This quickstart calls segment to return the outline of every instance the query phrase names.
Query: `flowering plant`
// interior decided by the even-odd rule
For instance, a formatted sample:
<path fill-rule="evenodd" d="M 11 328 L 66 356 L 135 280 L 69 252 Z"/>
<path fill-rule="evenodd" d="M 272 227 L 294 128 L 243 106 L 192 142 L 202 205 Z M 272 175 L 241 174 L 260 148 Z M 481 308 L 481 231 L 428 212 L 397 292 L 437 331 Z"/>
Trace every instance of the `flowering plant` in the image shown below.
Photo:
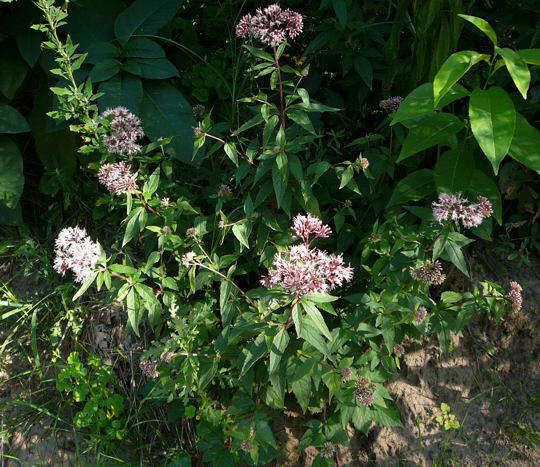
<path fill-rule="evenodd" d="M 122 104 L 99 111 L 91 79 L 79 85 L 72 74 L 85 60 L 68 38 L 64 45 L 56 31 L 67 15 L 50 0 L 37 1 L 48 22 L 38 27 L 48 35 L 45 46 L 59 54 L 57 75 L 69 78 L 66 87 L 54 88 L 61 108 L 52 117 L 77 122 L 71 126 L 83 139 L 84 170 L 96 190 L 92 215 L 97 219 L 111 218 L 111 232 L 97 244 L 82 227 L 64 227 L 57 236 L 54 267 L 62 275 L 71 269 L 81 286 L 72 299 L 77 300 L 95 286 L 107 300 L 123 304 L 128 329 L 147 344 L 138 366 L 146 385 L 144 399 L 196 408 L 198 443 L 204 461 L 262 464 L 270 462 L 277 454 L 269 413 L 292 407 L 313 417 L 303 442 L 316 444 L 325 459 L 337 456 L 334 443 L 347 443 L 345 427 L 350 424 L 366 434 L 374 423 L 383 426 L 401 425 L 400 415 L 383 383 L 398 373 L 407 342 L 435 334 L 444 352 L 450 351 L 452 333 L 459 333 L 474 312 L 486 311 L 498 319 L 508 312 L 518 313 L 521 305 L 521 285 L 512 282 L 509 292 L 494 283 L 481 282 L 466 292 L 446 291 L 446 279 L 452 270 L 470 275 L 463 249 L 473 241 L 464 234 L 472 231 L 484 238 L 492 217 L 501 220 L 500 194 L 486 180 L 484 171 L 461 187 L 444 167 L 462 159 L 455 148 L 441 156 L 435 169 L 413 170 L 386 190 L 385 182 L 402 168 L 399 163 L 428 148 L 427 142 L 443 145 L 465 125 L 454 116 L 440 112 L 436 105 L 448 105 L 460 91 L 455 82 L 429 83 L 431 100 L 423 107 L 417 105 L 418 95 L 380 101 L 384 114 L 381 125 L 402 123 L 410 130 L 397 157 L 392 154 L 395 144 L 390 130 L 388 143 L 360 155 L 349 148 L 369 144 L 368 139 L 343 142 L 325 126 L 322 113 L 331 119 L 340 109 L 317 101 L 303 85 L 310 73 L 309 64 L 296 69 L 286 64 L 288 40 L 299 40 L 304 25 L 302 15 L 274 4 L 242 17 L 235 30 L 239 39 L 260 41 L 264 48 L 242 45 L 253 87 L 247 97 L 239 98 L 242 122 L 219 122 L 206 108 L 193 108 L 191 135 L 157 132 L 153 118 L 141 118 Z M 149 85 L 141 110 L 145 114 L 168 87 Z M 124 22 L 137 14 L 136 1 L 114 31 L 124 44 Z M 473 123 L 473 132 L 496 170 L 502 152 L 493 157 Z M 444 139 L 419 137 L 443 123 Z M 161 123 L 168 129 L 175 115 L 170 115 Z M 481 59 L 466 53 L 470 65 Z M 491 97 L 482 92 L 477 103 Z M 427 116 L 414 113 L 421 107 Z"/>

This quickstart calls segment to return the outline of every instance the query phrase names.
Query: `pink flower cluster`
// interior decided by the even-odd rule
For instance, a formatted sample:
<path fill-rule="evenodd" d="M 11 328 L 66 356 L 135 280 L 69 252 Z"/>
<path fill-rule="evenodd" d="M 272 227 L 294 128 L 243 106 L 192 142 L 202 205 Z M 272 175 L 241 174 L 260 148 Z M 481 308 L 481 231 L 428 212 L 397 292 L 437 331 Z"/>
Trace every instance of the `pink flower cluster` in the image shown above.
<path fill-rule="evenodd" d="M 521 296 L 522 289 L 521 285 L 517 282 L 511 281 L 510 284 L 511 289 L 508 294 L 508 298 L 510 302 L 510 305 L 513 312 L 519 312 L 522 307 L 522 294 Z"/>
<path fill-rule="evenodd" d="M 423 306 L 420 306 L 414 313 L 414 321 L 419 324 L 423 322 L 426 318 L 428 313 L 427 309 Z"/>
<path fill-rule="evenodd" d="M 99 255 L 99 245 L 90 238 L 85 229 L 76 226 L 62 229 L 59 234 L 55 242 L 56 254 L 53 267 L 60 275 L 65 275 L 67 270 L 71 270 L 75 275 L 75 281 L 79 283 L 85 282 L 91 275 L 97 263 Z"/>
<path fill-rule="evenodd" d="M 429 285 L 438 285 L 445 281 L 446 276 L 442 272 L 442 266 L 439 261 L 435 261 L 425 260 L 424 265 L 416 269 L 410 267 L 410 274 L 413 279 L 421 281 Z"/>
<path fill-rule="evenodd" d="M 445 194 L 440 194 L 437 202 L 433 202 L 432 207 L 434 217 L 440 223 L 450 220 L 457 224 L 461 223 L 466 228 L 476 227 L 480 225 L 484 219 L 490 217 L 493 212 L 492 204 L 488 199 L 482 196 L 478 196 L 477 203 L 471 203 L 468 199 L 462 198 L 460 193 L 455 195 Z"/>
<path fill-rule="evenodd" d="M 241 37 L 252 36 L 273 47 L 277 47 L 288 38 L 294 39 L 303 31 L 303 21 L 302 16 L 298 13 L 288 9 L 282 10 L 280 6 L 276 4 L 272 4 L 263 10 L 257 9 L 255 15 L 247 14 L 241 19 L 236 28 L 236 36 Z"/>
<path fill-rule="evenodd" d="M 100 183 L 106 186 L 106 187 L 111 193 L 118 194 L 135 191 L 137 187 L 137 175 L 131 172 L 131 166 L 120 161 L 119 163 L 105 164 L 101 167 L 98 173 L 98 179 Z"/>
<path fill-rule="evenodd" d="M 297 215 L 293 221 L 293 230 L 296 236 L 303 240 L 303 244 L 291 246 L 287 250 L 276 255 L 269 270 L 268 276 L 262 278 L 261 283 L 267 287 L 282 287 L 292 294 L 299 296 L 311 293 L 324 293 L 342 285 L 345 281 L 351 281 L 353 274 L 353 268 L 345 265 L 341 255 L 334 255 L 318 249 L 310 247 L 310 243 L 316 238 L 327 238 L 331 232 L 330 228 L 319 219 L 309 214 L 307 216 Z"/>
<path fill-rule="evenodd" d="M 379 101 L 379 106 L 384 110 L 390 113 L 393 113 L 397 111 L 403 101 L 403 98 L 399 96 L 395 96 L 384 100 Z"/>
<path fill-rule="evenodd" d="M 101 114 L 101 118 L 108 118 L 113 117 L 110 123 L 111 133 L 104 137 L 103 143 L 110 153 L 119 154 L 126 154 L 131 155 L 140 152 L 141 146 L 136 142 L 145 135 L 141 125 L 140 119 L 124 107 L 119 106 L 113 109 L 109 109 Z"/>
<path fill-rule="evenodd" d="M 354 392 L 354 397 L 356 401 L 362 405 L 369 406 L 373 405 L 375 398 L 375 393 L 376 387 L 368 378 L 364 377 L 360 377 L 356 383 L 356 389 Z"/>

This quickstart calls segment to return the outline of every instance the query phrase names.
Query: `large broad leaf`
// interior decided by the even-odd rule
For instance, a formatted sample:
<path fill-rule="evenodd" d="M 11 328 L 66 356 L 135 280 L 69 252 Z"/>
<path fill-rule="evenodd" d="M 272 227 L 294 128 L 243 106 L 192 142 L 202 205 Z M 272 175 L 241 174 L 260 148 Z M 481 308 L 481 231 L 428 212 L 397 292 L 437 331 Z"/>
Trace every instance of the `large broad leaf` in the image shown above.
<path fill-rule="evenodd" d="M 110 79 L 119 73 L 121 65 L 119 61 L 113 58 L 108 58 L 96 64 L 90 72 L 89 77 L 93 83 L 97 83 L 105 81 Z"/>
<path fill-rule="evenodd" d="M 388 207 L 405 203 L 409 201 L 417 201 L 429 195 L 435 191 L 435 187 L 433 171 L 429 169 L 423 169 L 412 173 L 403 178 L 397 183 L 390 200 L 388 204 Z"/>
<path fill-rule="evenodd" d="M 434 110 L 442 108 L 454 101 L 462 98 L 470 94 L 467 90 L 458 84 L 455 84 L 441 100 L 435 109 L 433 97 L 433 83 L 425 83 L 418 87 L 409 94 L 400 105 L 397 111 L 393 115 L 391 125 L 424 115 L 430 113 Z"/>
<path fill-rule="evenodd" d="M 124 47 L 123 54 L 125 57 L 136 58 L 165 58 L 165 51 L 158 43 L 150 39 L 142 37 L 132 37 Z"/>
<path fill-rule="evenodd" d="M 19 54 L 15 48 L 5 46 L 0 49 L 0 62 L 3 66 L 0 66 L 0 91 L 8 100 L 12 100 L 25 79 L 28 69 L 27 64 L 20 58 Z"/>
<path fill-rule="evenodd" d="M 409 133 L 403 142 L 402 149 L 396 162 L 400 162 L 421 151 L 437 144 L 447 143 L 450 137 L 463 128 L 463 122 L 457 117 L 452 114 L 444 113 L 434 113 L 426 116 L 416 125 L 410 129 Z"/>
<path fill-rule="evenodd" d="M 526 99 L 531 77 L 530 72 L 525 62 L 517 52 L 507 48 L 500 48 L 496 47 L 496 52 L 500 54 L 503 58 L 510 75 L 512 78 L 516 86 L 522 95 L 524 99 Z"/>
<path fill-rule="evenodd" d="M 517 113 L 516 129 L 509 152 L 510 156 L 527 167 L 540 173 L 540 132 L 528 123 L 526 119 L 521 115 Z"/>
<path fill-rule="evenodd" d="M 535 65 L 540 65 L 540 49 L 538 48 L 536 49 L 522 49 L 517 51 L 519 55 L 525 63 Z"/>
<path fill-rule="evenodd" d="M 135 75 L 150 79 L 164 79 L 178 76 L 178 71 L 174 65 L 168 60 L 164 58 L 149 59 L 145 58 L 137 58 L 133 59 L 128 59 L 123 66 L 123 70 Z"/>
<path fill-rule="evenodd" d="M 121 13 L 118 17 L 114 26 L 116 35 L 121 43 L 125 43 L 134 35 L 149 35 L 154 34 L 171 20 L 177 11 L 181 3 L 181 0 L 137 0 Z"/>
<path fill-rule="evenodd" d="M 191 106 L 178 90 L 169 84 L 163 82 L 145 83 L 141 108 L 141 117 L 146 134 L 153 140 L 160 138 L 174 137 L 171 143 L 166 146 L 167 151 L 175 158 L 184 162 L 193 164 L 192 156 L 193 148 L 193 127 L 197 125 L 192 114 Z M 198 156 L 202 157 L 200 150 Z"/>
<path fill-rule="evenodd" d="M 467 71 L 475 64 L 484 59 L 488 58 L 488 56 L 472 51 L 462 51 L 453 54 L 445 61 L 436 75 L 433 82 L 434 102 L 436 106 L 444 96 L 454 85 L 458 80 L 462 78 Z"/>
<path fill-rule="evenodd" d="M 0 133 L 20 133 L 29 131 L 29 127 L 27 122 L 25 118 L 14 108 L 8 105 L 0 104 Z"/>
<path fill-rule="evenodd" d="M 474 25 L 479 29 L 492 41 L 495 46 L 497 46 L 497 37 L 495 32 L 488 22 L 481 18 L 469 15 L 459 14 L 458 16 L 468 21 Z"/>
<path fill-rule="evenodd" d="M 100 84 L 99 91 L 103 93 L 99 100 L 99 106 L 101 111 L 119 106 L 124 106 L 133 112 L 138 115 L 140 110 L 140 106 L 143 95 L 142 81 L 138 78 L 128 74 L 120 74 Z"/>
<path fill-rule="evenodd" d="M 0 135 L 0 202 L 6 204 L 8 208 L 15 208 L 22 193 L 24 184 L 22 156 L 16 144 L 7 137 Z"/>
<path fill-rule="evenodd" d="M 434 175 L 438 193 L 454 193 L 467 190 L 470 184 L 472 178 L 474 166 L 474 159 L 469 148 L 463 147 L 447 151 L 440 156 L 435 167 Z"/>
<path fill-rule="evenodd" d="M 66 26 L 74 42 L 80 46 L 82 50 L 87 50 L 91 46 L 99 42 L 107 42 L 114 39 L 114 21 L 118 14 L 124 9 L 125 5 L 123 1 L 119 0 L 82 0 L 75 3 L 69 7 L 69 18 Z"/>
<path fill-rule="evenodd" d="M 469 192 L 474 196 L 483 196 L 489 199 L 493 206 L 493 216 L 499 224 L 502 224 L 502 206 L 501 195 L 497 185 L 495 177 L 491 176 L 480 170 L 476 169 L 473 173 L 473 175 L 469 189 Z"/>
<path fill-rule="evenodd" d="M 478 88 L 474 90 L 471 96 L 469 104 L 469 114 L 472 131 L 482 150 L 491 163 L 496 175 L 498 172 L 499 164 L 508 152 L 514 135 L 516 122 L 516 113 L 513 102 L 508 95 L 502 88 L 494 86 L 487 90 L 483 90 Z"/>

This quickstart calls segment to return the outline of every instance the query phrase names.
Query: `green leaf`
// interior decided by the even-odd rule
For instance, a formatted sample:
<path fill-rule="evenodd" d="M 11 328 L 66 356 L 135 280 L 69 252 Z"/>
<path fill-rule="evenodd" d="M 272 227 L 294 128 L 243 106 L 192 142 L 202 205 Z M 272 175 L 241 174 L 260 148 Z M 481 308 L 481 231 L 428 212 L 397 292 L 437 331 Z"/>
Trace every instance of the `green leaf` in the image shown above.
<path fill-rule="evenodd" d="M 232 231 L 235 236 L 239 241 L 239 242 L 247 248 L 249 248 L 249 242 L 248 240 L 249 236 L 249 232 L 248 223 L 246 222 L 241 222 L 236 224 L 232 226 Z"/>
<path fill-rule="evenodd" d="M 115 33 L 120 42 L 124 44 L 134 35 L 151 35 L 156 33 L 172 19 L 180 6 L 182 0 L 137 0 L 117 16 L 114 27 Z"/>
<path fill-rule="evenodd" d="M 0 51 L 0 63 L 3 63 L 0 67 L 0 92 L 9 100 L 13 99 L 26 77 L 28 69 L 28 67 L 24 61 L 19 57 L 17 50 L 13 47 L 7 47 L 5 44 Z"/>
<path fill-rule="evenodd" d="M 11 106 L 3 104 L 0 104 L 0 133 L 21 133 L 31 131 L 26 120 L 16 109 Z"/>
<path fill-rule="evenodd" d="M 536 49 L 522 49 L 517 51 L 517 52 L 524 62 L 528 64 L 535 65 L 540 65 L 540 49 L 538 48 Z"/>
<path fill-rule="evenodd" d="M 124 246 L 132 240 L 141 230 L 141 226 L 139 220 L 141 214 L 144 210 L 143 206 L 131 211 L 122 242 L 122 246 Z"/>
<path fill-rule="evenodd" d="M 409 201 L 417 201 L 431 194 L 435 191 L 435 187 L 433 171 L 429 169 L 423 169 L 414 172 L 406 176 L 397 183 L 387 207 L 389 207 L 402 204 Z"/>
<path fill-rule="evenodd" d="M 345 25 L 347 22 L 348 15 L 347 14 L 347 5 L 345 1 L 346 0 L 332 0 L 332 5 L 338 19 L 341 24 L 341 25 Z"/>
<path fill-rule="evenodd" d="M 453 54 L 445 61 L 437 73 L 433 81 L 434 103 L 436 106 L 444 96 L 454 85 L 458 80 L 462 78 L 465 74 L 472 66 L 480 61 L 488 58 L 489 56 L 472 51 L 462 51 Z"/>
<path fill-rule="evenodd" d="M 469 114 L 472 131 L 476 139 L 482 150 L 491 163 L 497 175 L 500 163 L 509 150 L 515 130 L 516 122 L 516 113 L 513 102 L 508 95 L 502 88 L 495 86 L 487 90 L 483 90 L 478 88 L 474 90 L 471 96 L 469 104 Z"/>
<path fill-rule="evenodd" d="M 269 368 L 269 374 L 276 372 L 290 339 L 287 331 L 283 326 L 279 331 L 274 338 L 272 344 L 270 351 Z"/>
<path fill-rule="evenodd" d="M 346 169 L 341 172 L 340 179 L 340 184 L 339 189 L 341 189 L 348 185 L 351 180 L 352 180 L 354 175 L 354 171 L 352 166 L 348 166 Z"/>
<path fill-rule="evenodd" d="M 238 155 L 235 143 L 231 142 L 226 142 L 224 145 L 224 150 L 227 155 L 236 166 L 238 166 Z"/>
<path fill-rule="evenodd" d="M 304 128 L 311 133 L 315 133 L 312 123 L 306 111 L 299 110 L 287 110 L 287 116 L 296 123 Z"/>
<path fill-rule="evenodd" d="M 21 154 L 16 144 L 11 139 L 4 135 L 0 135 L 0 202 L 5 203 L 8 208 L 15 208 L 19 200 L 23 190 L 24 185 L 23 166 L 23 162 Z"/>
<path fill-rule="evenodd" d="M 310 302 L 304 301 L 302 303 L 302 307 L 311 318 L 316 327 L 319 331 L 322 334 L 330 340 L 332 340 L 331 334 L 326 324 L 322 315 L 315 305 Z"/>
<path fill-rule="evenodd" d="M 102 111 L 119 106 L 124 106 L 133 112 L 138 115 L 143 94 L 143 89 L 141 80 L 134 76 L 127 74 L 121 73 L 100 84 L 99 89 L 103 94 L 99 99 L 99 106 Z"/>
<path fill-rule="evenodd" d="M 261 49 L 246 45 L 243 45 L 243 47 L 256 57 L 260 58 L 269 62 L 273 62 L 275 61 L 274 57 L 270 54 Z"/>
<path fill-rule="evenodd" d="M 399 410 L 393 405 L 389 407 L 374 406 L 372 411 L 372 415 L 374 420 L 379 426 L 386 427 L 398 426 L 402 428 L 403 424 L 400 417 Z"/>
<path fill-rule="evenodd" d="M 134 75 L 149 79 L 165 79 L 179 76 L 176 67 L 168 60 L 164 58 L 136 58 L 134 59 L 128 59 L 122 66 L 123 70 Z"/>
<path fill-rule="evenodd" d="M 464 275 L 469 276 L 467 265 L 460 247 L 457 243 L 448 238 L 441 255 L 442 258 L 453 263 Z"/>
<path fill-rule="evenodd" d="M 439 193 L 455 193 L 467 190 L 470 184 L 472 178 L 474 165 L 474 159 L 470 150 L 466 147 L 458 147 L 457 149 L 449 150 L 442 154 L 439 158 L 435 167 L 434 172 L 435 184 Z"/>
<path fill-rule="evenodd" d="M 509 155 L 516 160 L 527 167 L 539 173 L 540 173 L 540 133 L 537 129 L 530 125 L 522 115 L 517 114 L 516 129 L 509 151 Z"/>
<path fill-rule="evenodd" d="M 416 125 L 410 129 L 409 133 L 403 142 L 402 149 L 396 162 L 400 162 L 417 153 L 432 146 L 439 144 L 447 143 L 451 137 L 464 127 L 463 122 L 457 117 L 452 114 L 446 113 L 437 113 L 435 112 L 422 118 L 418 125 Z"/>
<path fill-rule="evenodd" d="M 247 350 L 247 354 L 245 359 L 243 365 L 240 377 L 244 375 L 266 352 L 265 333 L 261 332 Z"/>
<path fill-rule="evenodd" d="M 120 63 L 115 59 L 107 59 L 95 65 L 91 71 L 89 76 L 92 81 L 96 83 L 108 80 L 119 73 L 120 69 Z"/>
<path fill-rule="evenodd" d="M 83 295 L 92 284 L 96 278 L 98 274 L 98 272 L 94 272 L 82 285 L 73 297 L 72 301 L 78 300 L 77 299 Z"/>
<path fill-rule="evenodd" d="M 140 318 L 138 298 L 133 287 L 130 287 L 129 291 L 126 298 L 126 304 L 128 317 L 128 321 L 137 336 L 139 336 L 139 328 Z"/>
<path fill-rule="evenodd" d="M 160 138 L 173 138 L 171 142 L 165 146 L 166 151 L 174 158 L 192 165 L 193 141 L 192 127 L 196 125 L 190 105 L 179 91 L 168 83 L 162 82 L 145 82 L 140 114 L 146 134 L 154 141 Z"/>
<path fill-rule="evenodd" d="M 480 170 L 478 169 L 474 171 L 469 190 L 474 196 L 483 196 L 489 199 L 493 206 L 493 216 L 501 226 L 502 223 L 502 206 L 501 195 L 497 185 L 495 177 L 488 175 Z"/>
<path fill-rule="evenodd" d="M 434 110 L 440 109 L 454 101 L 469 95 L 469 92 L 459 84 L 455 84 L 440 101 L 436 107 L 434 106 L 433 95 L 433 83 L 425 83 L 414 90 L 408 95 L 400 105 L 398 109 L 392 116 L 392 120 L 391 125 L 424 115 L 430 113 Z"/>
<path fill-rule="evenodd" d="M 125 45 L 123 51 L 123 56 L 130 58 L 145 58 L 149 59 L 156 58 L 165 58 L 165 51 L 158 43 L 153 40 L 143 37 L 132 37 Z"/>
<path fill-rule="evenodd" d="M 125 5 L 123 1 L 119 0 L 81 0 L 69 5 L 69 19 L 67 22 L 66 27 L 74 43 L 79 44 L 80 48 L 86 51 L 94 44 L 101 42 L 108 42 L 114 39 L 114 21 L 117 15 L 124 9 Z"/>
<path fill-rule="evenodd" d="M 142 300 L 142 304 L 146 309 L 148 314 L 148 318 L 151 325 L 155 327 L 159 322 L 160 317 L 162 310 L 161 304 L 157 298 L 155 293 L 152 289 L 147 286 L 143 284 L 137 284 L 134 286 L 137 293 Z"/>
<path fill-rule="evenodd" d="M 531 77 L 530 72 L 525 62 L 518 53 L 510 49 L 496 47 L 495 49 L 503 58 L 510 75 L 516 86 L 522 95 L 524 99 L 526 99 Z"/>
<path fill-rule="evenodd" d="M 458 16 L 468 21 L 474 25 L 479 29 L 493 42 L 494 46 L 497 46 L 497 37 L 495 32 L 488 22 L 481 18 L 469 15 L 459 14 Z"/>
<path fill-rule="evenodd" d="M 364 57 L 360 56 L 357 56 L 354 62 L 355 69 L 369 89 L 372 89 L 373 72 L 373 68 L 370 61 Z"/>

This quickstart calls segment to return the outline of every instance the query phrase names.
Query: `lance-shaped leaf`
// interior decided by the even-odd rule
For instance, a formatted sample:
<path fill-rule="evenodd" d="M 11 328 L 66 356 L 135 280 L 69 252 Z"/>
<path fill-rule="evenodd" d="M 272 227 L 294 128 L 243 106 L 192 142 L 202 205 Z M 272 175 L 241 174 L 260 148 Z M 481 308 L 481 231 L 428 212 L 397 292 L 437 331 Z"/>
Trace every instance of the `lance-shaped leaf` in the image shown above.
<path fill-rule="evenodd" d="M 518 53 L 510 49 L 496 47 L 495 49 L 503 58 L 510 75 L 516 86 L 524 99 L 526 99 L 531 77 L 530 72 L 525 62 Z"/>
<path fill-rule="evenodd" d="M 476 139 L 482 150 L 491 163 L 496 175 L 498 172 L 499 164 L 508 152 L 514 135 L 516 123 L 516 113 L 513 102 L 505 91 L 501 88 L 496 86 L 485 90 L 477 88 L 472 93 L 469 104 L 469 114 L 472 131 Z"/>

